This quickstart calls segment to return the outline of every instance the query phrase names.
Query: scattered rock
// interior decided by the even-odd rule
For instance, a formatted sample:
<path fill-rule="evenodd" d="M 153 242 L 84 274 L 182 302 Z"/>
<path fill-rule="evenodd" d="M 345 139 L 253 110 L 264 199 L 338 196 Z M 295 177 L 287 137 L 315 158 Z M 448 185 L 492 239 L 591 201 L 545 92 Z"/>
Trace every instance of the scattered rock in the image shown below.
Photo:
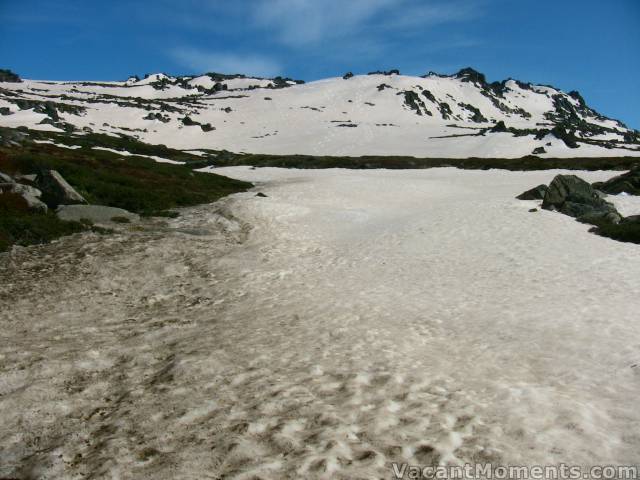
<path fill-rule="evenodd" d="M 532 208 L 527 211 L 531 212 L 536 212 L 539 210 L 536 208 Z"/>
<path fill-rule="evenodd" d="M 630 171 L 612 178 L 604 182 L 597 182 L 593 184 L 593 187 L 608 194 L 614 194 L 626 193 L 632 195 L 640 195 L 640 166 Z"/>
<path fill-rule="evenodd" d="M 157 120 L 163 123 L 167 123 L 170 121 L 170 117 L 167 115 L 163 115 L 162 113 L 156 112 L 151 112 L 142 119 L 146 120 Z"/>
<path fill-rule="evenodd" d="M 79 221 L 82 219 L 89 220 L 94 223 L 112 223 L 110 222 L 125 223 L 138 221 L 140 217 L 136 214 L 123 209 L 113 207 L 98 205 L 60 205 L 56 211 L 57 216 L 62 220 L 71 221 Z"/>
<path fill-rule="evenodd" d="M 23 132 L 16 129 L 6 129 L 2 128 L 4 129 L 0 129 L 0 146 L 10 147 L 19 146 L 24 143 L 28 136 L 27 134 Z"/>
<path fill-rule="evenodd" d="M 348 73 L 344 74 L 342 78 L 346 80 L 353 77 L 355 75 L 351 72 L 346 72 Z"/>
<path fill-rule="evenodd" d="M 542 184 L 534 188 L 524 192 L 516 197 L 516 199 L 523 200 L 543 200 L 547 192 L 548 188 L 546 185 Z"/>
<path fill-rule="evenodd" d="M 55 170 L 48 170 L 40 173 L 36 178 L 36 184 L 42 192 L 42 200 L 51 208 L 55 208 L 60 205 L 83 204 L 87 203 L 85 199 Z"/>
<path fill-rule="evenodd" d="M 256 195 L 256 197 L 267 197 L 267 195 L 261 192 L 258 192 Z"/>
<path fill-rule="evenodd" d="M 547 153 L 544 147 L 536 147 L 532 152 L 533 155 L 535 155 Z"/>
<path fill-rule="evenodd" d="M 621 217 L 618 213 L 613 205 L 602 198 L 600 194 L 587 182 L 574 175 L 557 175 L 551 183 L 543 199 L 542 208 L 549 210 L 556 210 L 573 217 L 585 217 L 597 215 L 604 218 L 609 213 L 614 213 Z"/>

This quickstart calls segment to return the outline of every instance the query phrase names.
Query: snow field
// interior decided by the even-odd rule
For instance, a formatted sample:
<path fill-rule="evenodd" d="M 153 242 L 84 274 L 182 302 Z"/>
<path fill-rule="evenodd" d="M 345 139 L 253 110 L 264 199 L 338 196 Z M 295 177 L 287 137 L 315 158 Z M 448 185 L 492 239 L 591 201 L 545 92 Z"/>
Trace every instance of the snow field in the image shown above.
<path fill-rule="evenodd" d="M 527 212 L 537 203 L 514 200 L 514 196 L 540 183 L 548 183 L 557 172 L 465 171 L 445 168 L 417 171 L 282 170 L 233 167 L 214 171 L 256 183 L 267 198 L 255 197 L 255 191 L 236 195 L 216 205 L 187 209 L 180 218 L 107 237 L 70 237 L 45 248 L 20 250 L 0 260 L 4 272 L 0 300 L 9 299 L 0 311 L 5 341 L 1 348 L 0 436 L 5 459 L 0 475 L 29 474 L 71 479 L 84 474 L 122 478 L 309 478 L 338 479 L 390 477 L 392 461 L 424 465 L 472 462 L 503 464 L 638 464 L 640 413 L 637 408 L 640 331 L 636 318 L 640 285 L 638 246 L 598 237 L 569 217 L 547 211 Z M 614 197 L 624 214 L 640 213 L 635 198 Z M 577 172 L 589 182 L 609 178 L 612 172 Z"/>

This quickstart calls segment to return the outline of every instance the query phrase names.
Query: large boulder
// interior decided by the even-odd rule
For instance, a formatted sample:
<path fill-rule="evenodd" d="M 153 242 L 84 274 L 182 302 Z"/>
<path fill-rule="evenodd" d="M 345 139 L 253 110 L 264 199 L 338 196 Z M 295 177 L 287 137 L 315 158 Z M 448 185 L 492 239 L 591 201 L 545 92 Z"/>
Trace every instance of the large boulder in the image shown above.
<path fill-rule="evenodd" d="M 604 182 L 598 182 L 593 184 L 593 187 L 608 194 L 614 194 L 626 193 L 632 195 L 640 195 L 640 167 L 637 167 L 628 172 L 614 177 Z"/>
<path fill-rule="evenodd" d="M 77 205 L 60 205 L 56 211 L 57 216 L 62 220 L 69 221 L 73 221 L 88 220 L 94 223 L 108 223 L 115 222 L 120 223 L 138 221 L 140 216 L 123 209 L 99 205 Z"/>
<path fill-rule="evenodd" d="M 42 192 L 42 200 L 51 208 L 55 208 L 60 205 L 81 204 L 87 204 L 86 200 L 55 170 L 47 170 L 38 174 L 36 178 L 36 184 Z"/>
<path fill-rule="evenodd" d="M 541 185 L 526 191 L 516 197 L 516 199 L 523 200 L 541 200 L 544 198 L 548 188 L 546 185 L 542 184 Z"/>
<path fill-rule="evenodd" d="M 613 205 L 605 200 L 603 195 L 592 187 L 589 183 L 574 175 L 557 175 L 551 183 L 543 199 L 542 208 L 549 210 L 555 210 L 581 220 L 585 220 L 596 217 L 603 219 L 618 219 L 622 218 Z M 607 214 L 615 214 L 610 216 Z"/>

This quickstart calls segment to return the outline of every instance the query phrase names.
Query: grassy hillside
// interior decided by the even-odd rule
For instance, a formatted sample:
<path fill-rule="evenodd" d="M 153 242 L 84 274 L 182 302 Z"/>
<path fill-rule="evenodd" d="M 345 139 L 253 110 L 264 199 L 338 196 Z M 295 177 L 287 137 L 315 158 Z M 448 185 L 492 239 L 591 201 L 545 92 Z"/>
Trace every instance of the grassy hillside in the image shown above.
<path fill-rule="evenodd" d="M 75 233 L 88 229 L 90 226 L 75 222 L 67 222 L 59 220 L 53 212 L 45 214 L 30 212 L 25 201 L 20 196 L 15 194 L 6 193 L 0 195 L 0 252 L 7 250 L 12 244 L 27 245 L 46 243 L 58 237 Z"/>
<path fill-rule="evenodd" d="M 174 208 L 213 202 L 227 195 L 251 188 L 251 184 L 212 174 L 195 172 L 187 166 L 158 163 L 143 157 L 123 157 L 113 153 L 86 148 L 71 150 L 50 145 L 32 143 L 17 147 L 0 147 L 0 171 L 10 174 L 35 174 L 44 169 L 55 169 L 91 203 L 122 208 L 145 216 L 168 215 L 168 211 Z M 62 222 L 51 212 L 45 214 L 29 212 L 19 198 L 13 195 L 3 194 L 0 198 L 0 250 L 6 250 L 12 243 L 26 245 L 45 242 L 57 237 L 82 230 L 87 227 L 75 222 Z"/>

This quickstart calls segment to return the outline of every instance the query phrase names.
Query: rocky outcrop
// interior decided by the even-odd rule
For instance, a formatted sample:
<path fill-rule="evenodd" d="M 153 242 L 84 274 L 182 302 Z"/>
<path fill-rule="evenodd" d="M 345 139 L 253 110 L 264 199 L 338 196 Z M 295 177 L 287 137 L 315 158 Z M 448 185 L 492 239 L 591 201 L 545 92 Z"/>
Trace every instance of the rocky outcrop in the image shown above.
<path fill-rule="evenodd" d="M 42 200 L 51 208 L 55 208 L 60 205 L 81 204 L 87 204 L 86 200 L 55 170 L 47 170 L 38 174 L 36 178 L 36 184 L 42 192 Z"/>
<path fill-rule="evenodd" d="M 534 188 L 526 191 L 516 197 L 517 199 L 522 200 L 543 200 L 548 189 L 547 185 L 542 184 Z"/>
<path fill-rule="evenodd" d="M 0 172 L 0 193 L 11 193 L 19 195 L 23 198 L 30 210 L 39 212 L 46 213 L 48 209 L 47 205 L 40 200 L 41 195 L 41 191 L 31 186 L 16 182 L 13 178 L 6 174 Z"/>
<path fill-rule="evenodd" d="M 628 172 L 610 179 L 604 182 L 597 182 L 593 184 L 593 187 L 605 193 L 614 195 L 622 193 L 626 193 L 632 195 L 640 195 L 640 167 L 637 167 Z"/>
<path fill-rule="evenodd" d="M 0 69 L 0 82 L 5 82 L 18 83 L 22 82 L 21 78 L 16 74 L 10 70 L 8 69 Z"/>
<path fill-rule="evenodd" d="M 60 205 L 56 211 L 57 216 L 62 220 L 69 221 L 75 221 L 88 220 L 93 223 L 109 223 L 113 222 L 120 223 L 125 223 L 139 220 L 140 216 L 123 209 L 99 205 Z"/>
<path fill-rule="evenodd" d="M 579 222 L 595 225 L 588 231 L 598 235 L 607 237 L 624 242 L 640 243 L 640 215 L 634 215 L 627 217 L 623 217 L 610 202 L 606 201 L 606 194 L 596 189 L 587 182 L 574 175 L 557 175 L 548 187 L 541 185 L 522 194 L 515 198 L 530 200 L 539 195 L 546 187 L 541 208 L 548 210 L 557 211 L 576 218 Z M 535 208 L 528 211 L 535 211 Z"/>
<path fill-rule="evenodd" d="M 543 200 L 542 209 L 555 210 L 583 221 L 588 221 L 596 218 L 601 219 L 607 219 L 613 223 L 617 223 L 622 218 L 613 205 L 604 199 L 604 194 L 596 190 L 587 182 L 574 175 L 557 175 L 550 184 Z"/>

